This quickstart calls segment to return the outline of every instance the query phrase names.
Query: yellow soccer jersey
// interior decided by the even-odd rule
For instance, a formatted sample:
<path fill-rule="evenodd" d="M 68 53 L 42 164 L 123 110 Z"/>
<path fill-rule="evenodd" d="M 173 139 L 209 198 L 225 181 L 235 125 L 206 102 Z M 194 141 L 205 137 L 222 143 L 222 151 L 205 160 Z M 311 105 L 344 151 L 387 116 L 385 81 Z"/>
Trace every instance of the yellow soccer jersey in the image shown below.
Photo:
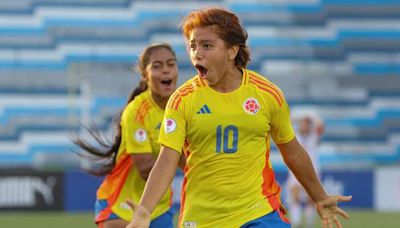
<path fill-rule="evenodd" d="M 137 170 L 134 166 L 136 162 L 131 158 L 130 154 L 151 153 L 156 159 L 160 150 L 160 146 L 157 141 L 162 120 L 165 112 L 153 101 L 149 89 L 138 96 L 131 102 L 127 106 L 124 111 L 121 119 L 122 135 L 122 139 L 117 156 L 116 165 L 110 175 L 108 175 L 97 192 L 98 199 L 106 199 L 111 211 L 129 222 L 132 217 L 132 210 L 124 204 L 126 199 L 131 199 L 138 204 L 142 194 L 146 183 L 140 176 Z M 172 202 L 172 193 L 170 188 L 156 207 L 152 214 L 152 220 L 169 210 Z M 99 217 L 106 217 L 107 213 L 106 214 Z"/>
<path fill-rule="evenodd" d="M 239 227 L 247 222 L 258 218 L 280 207 L 280 188 L 275 179 L 269 158 L 270 142 L 270 135 L 276 144 L 289 142 L 294 138 L 294 134 L 289 115 L 289 108 L 280 89 L 265 78 L 252 71 L 243 69 L 242 85 L 234 91 L 229 93 L 219 93 L 208 86 L 206 81 L 197 76 L 183 84 L 171 97 L 167 106 L 163 125 L 160 132 L 159 143 L 179 152 L 183 150 L 187 157 L 187 164 L 182 189 L 182 197 L 180 219 L 180 227 Z"/>

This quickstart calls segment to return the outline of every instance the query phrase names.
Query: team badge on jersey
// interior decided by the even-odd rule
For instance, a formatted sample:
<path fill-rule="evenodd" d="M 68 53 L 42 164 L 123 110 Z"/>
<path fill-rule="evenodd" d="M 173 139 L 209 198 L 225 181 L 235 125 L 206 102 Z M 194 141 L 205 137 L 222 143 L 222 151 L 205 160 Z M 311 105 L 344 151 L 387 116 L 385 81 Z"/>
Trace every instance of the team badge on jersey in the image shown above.
<path fill-rule="evenodd" d="M 174 119 L 166 119 L 165 122 L 165 132 L 168 133 L 173 132 L 176 128 L 176 121 L 175 123 Z"/>
<path fill-rule="evenodd" d="M 254 97 L 250 97 L 246 99 L 243 104 L 243 108 L 245 112 L 252 115 L 256 114 L 259 110 L 260 109 L 260 105 L 257 99 L 253 98 Z"/>
<path fill-rule="evenodd" d="M 142 142 L 146 141 L 147 137 L 147 134 L 145 130 L 143 129 L 138 129 L 135 133 L 135 140 L 138 142 Z"/>

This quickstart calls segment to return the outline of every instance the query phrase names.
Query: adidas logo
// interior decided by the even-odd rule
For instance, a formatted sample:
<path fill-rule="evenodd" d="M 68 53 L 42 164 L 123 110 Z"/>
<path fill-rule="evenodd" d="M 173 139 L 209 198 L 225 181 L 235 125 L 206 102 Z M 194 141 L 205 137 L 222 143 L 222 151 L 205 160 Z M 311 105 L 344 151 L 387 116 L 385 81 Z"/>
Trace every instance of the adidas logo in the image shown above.
<path fill-rule="evenodd" d="M 199 111 L 198 110 L 197 114 L 210 114 L 211 112 L 208 106 L 206 105 L 207 104 L 203 105 Z"/>

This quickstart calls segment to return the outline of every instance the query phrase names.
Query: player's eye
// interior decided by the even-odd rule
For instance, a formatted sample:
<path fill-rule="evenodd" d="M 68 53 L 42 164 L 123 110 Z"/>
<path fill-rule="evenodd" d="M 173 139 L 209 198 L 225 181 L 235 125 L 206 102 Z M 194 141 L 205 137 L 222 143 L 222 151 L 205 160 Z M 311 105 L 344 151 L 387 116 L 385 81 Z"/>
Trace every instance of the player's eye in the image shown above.
<path fill-rule="evenodd" d="M 161 68 L 161 64 L 157 63 L 153 64 L 151 66 L 152 69 L 157 69 Z"/>
<path fill-rule="evenodd" d="M 206 49 L 209 49 L 213 47 L 210 43 L 206 43 L 202 46 Z"/>

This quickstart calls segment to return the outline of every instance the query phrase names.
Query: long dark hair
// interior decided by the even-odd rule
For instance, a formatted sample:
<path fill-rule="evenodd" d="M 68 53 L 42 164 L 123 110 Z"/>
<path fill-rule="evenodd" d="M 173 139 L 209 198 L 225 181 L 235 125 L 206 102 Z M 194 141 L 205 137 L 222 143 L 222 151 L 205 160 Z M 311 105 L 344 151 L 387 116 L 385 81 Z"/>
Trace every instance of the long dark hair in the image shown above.
<path fill-rule="evenodd" d="M 116 161 L 116 157 L 121 143 L 122 135 L 122 131 L 120 122 L 123 111 L 128 104 L 133 101 L 135 97 L 148 89 L 147 82 L 143 78 L 146 74 L 146 68 L 150 62 L 150 57 L 154 50 L 164 48 L 168 50 L 176 57 L 175 53 L 170 45 L 166 43 L 158 43 L 147 46 L 140 56 L 136 69 L 142 76 L 142 78 L 137 86 L 128 97 L 125 107 L 114 120 L 114 130 L 115 134 L 111 143 L 107 142 L 102 136 L 99 130 L 95 127 L 90 128 L 83 126 L 97 142 L 102 148 L 95 147 L 80 137 L 75 135 L 72 136 L 72 142 L 84 150 L 77 153 L 82 157 L 89 158 L 94 161 L 98 161 L 99 163 L 98 167 L 92 168 L 93 167 L 83 169 L 96 176 L 103 176 L 111 172 L 115 165 Z"/>

